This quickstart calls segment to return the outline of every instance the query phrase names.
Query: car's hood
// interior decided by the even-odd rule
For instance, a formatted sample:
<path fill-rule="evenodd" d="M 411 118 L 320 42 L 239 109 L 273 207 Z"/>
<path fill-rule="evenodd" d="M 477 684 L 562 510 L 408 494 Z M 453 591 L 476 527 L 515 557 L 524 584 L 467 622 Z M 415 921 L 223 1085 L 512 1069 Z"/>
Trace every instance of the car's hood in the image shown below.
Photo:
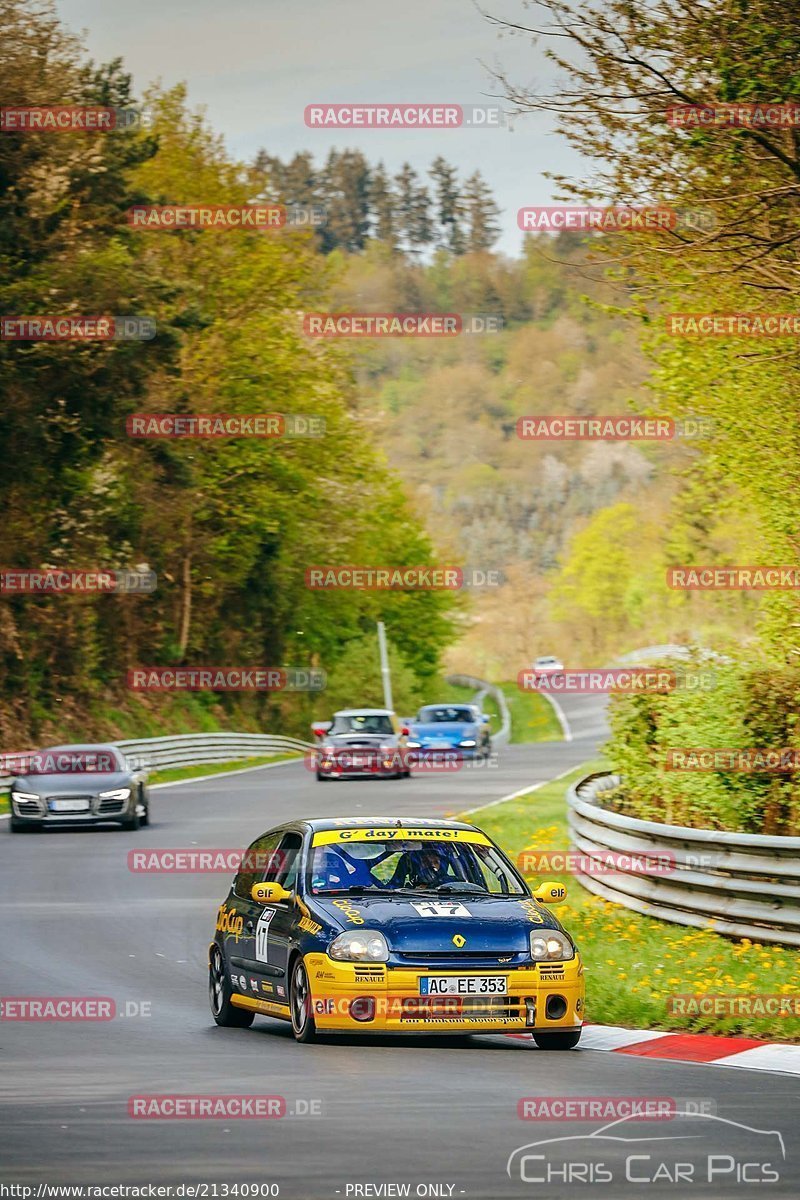
<path fill-rule="evenodd" d="M 417 897 L 363 894 L 308 898 L 310 903 L 329 923 L 348 929 L 367 928 L 381 929 L 393 951 L 453 952 L 453 937 L 459 933 L 465 940 L 464 953 L 496 953 L 522 951 L 528 949 L 530 929 L 535 928 L 561 928 L 559 922 L 544 908 L 527 897 L 516 899 L 488 897 L 421 894 Z M 531 914 L 537 914 L 541 920 L 532 919 Z"/>
<path fill-rule="evenodd" d="M 37 774 L 16 777 L 11 786 L 20 791 L 27 791 L 41 795 L 64 794 L 95 794 L 131 785 L 130 772 L 95 772 Z"/>
<path fill-rule="evenodd" d="M 355 748 L 362 747 L 373 748 L 393 744 L 396 739 L 393 734 L 379 734 L 352 733 L 348 734 L 330 735 L 324 739 L 325 744 L 335 748 Z"/>
<path fill-rule="evenodd" d="M 466 738 L 478 738 L 478 728 L 475 724 L 466 722 L 437 722 L 433 723 L 413 723 L 412 732 L 417 738 L 427 738 L 435 740 L 459 741 Z"/>

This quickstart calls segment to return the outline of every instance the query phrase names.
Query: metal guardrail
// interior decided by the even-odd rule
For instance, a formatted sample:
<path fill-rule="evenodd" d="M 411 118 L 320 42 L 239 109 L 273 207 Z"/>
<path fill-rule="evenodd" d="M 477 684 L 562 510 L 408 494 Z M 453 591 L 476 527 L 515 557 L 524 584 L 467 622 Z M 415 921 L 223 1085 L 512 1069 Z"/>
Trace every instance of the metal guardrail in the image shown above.
<path fill-rule="evenodd" d="M 612 902 L 656 918 L 752 940 L 800 947 L 800 837 L 776 836 L 690 828 L 637 819 L 602 807 L 602 796 L 622 783 L 619 775 L 590 775 L 567 792 L 568 816 L 572 845 L 580 854 L 606 861 L 609 851 L 628 856 L 670 857 L 672 865 L 666 874 L 649 874 L 644 863 L 628 862 L 631 869 L 598 874 L 576 873 L 577 880 L 590 892 Z"/>
<path fill-rule="evenodd" d="M 313 744 L 297 739 L 278 735 L 225 732 L 215 732 L 117 741 L 113 743 L 137 769 L 153 770 L 163 768 L 235 761 L 251 757 L 290 752 L 303 752 L 313 749 Z M 0 791 L 7 790 L 13 776 L 0 774 Z M 29 749 L 14 756 L 22 758 L 37 752 Z"/>
<path fill-rule="evenodd" d="M 454 686 L 460 686 L 474 688 L 478 694 L 475 699 L 480 704 L 486 695 L 491 695 L 497 704 L 501 715 L 501 729 L 491 734 L 493 745 L 504 745 L 509 742 L 511 730 L 511 719 L 505 695 L 500 688 L 484 680 L 471 676 L 458 674 L 445 676 L 445 681 Z"/>

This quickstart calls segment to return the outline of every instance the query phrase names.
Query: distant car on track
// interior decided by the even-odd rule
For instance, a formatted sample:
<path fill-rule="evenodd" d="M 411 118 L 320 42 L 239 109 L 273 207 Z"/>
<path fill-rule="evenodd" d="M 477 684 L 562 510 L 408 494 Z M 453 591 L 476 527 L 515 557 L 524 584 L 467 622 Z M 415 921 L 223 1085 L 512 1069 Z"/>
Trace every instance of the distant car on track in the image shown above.
<path fill-rule="evenodd" d="M 486 834 L 464 822 L 406 817 L 373 822 L 363 818 L 296 820 L 270 830 L 252 844 L 217 916 L 216 931 L 209 949 L 209 990 L 212 1015 L 219 1026 L 249 1027 L 257 1013 L 290 1021 L 296 1040 L 308 1043 L 319 1033 L 390 1032 L 487 1033 L 528 1031 L 542 1050 L 568 1050 L 579 1042 L 584 1015 L 584 969 L 576 946 L 545 903 L 561 902 L 567 892 L 560 884 L 542 883 L 533 895 L 517 870 Z"/>
<path fill-rule="evenodd" d="M 408 727 L 401 724 L 395 713 L 388 709 L 354 709 L 341 710 L 335 713 L 332 722 L 314 724 L 313 731 L 319 742 L 314 752 L 317 779 L 321 781 L 349 777 L 369 777 L 400 778 L 410 776 L 411 762 L 408 751 Z"/>
<path fill-rule="evenodd" d="M 149 801 L 146 773 L 127 760 L 118 748 L 109 744 L 80 744 L 49 747 L 25 756 L 29 760 L 12 781 L 10 791 L 11 811 L 10 830 L 15 833 L 29 829 L 64 825 L 117 823 L 125 830 L 134 830 L 149 823 Z"/>
<path fill-rule="evenodd" d="M 491 740 L 488 728 L 490 718 L 474 705 L 454 703 L 425 705 L 412 721 L 409 742 L 409 748 L 422 758 L 442 752 L 455 752 L 462 758 L 488 757 L 491 752 Z"/>
<path fill-rule="evenodd" d="M 556 657 L 551 655 L 537 657 L 534 661 L 532 667 L 533 672 L 538 676 L 543 676 L 554 679 L 557 679 L 564 675 L 565 668 L 563 662 Z"/>

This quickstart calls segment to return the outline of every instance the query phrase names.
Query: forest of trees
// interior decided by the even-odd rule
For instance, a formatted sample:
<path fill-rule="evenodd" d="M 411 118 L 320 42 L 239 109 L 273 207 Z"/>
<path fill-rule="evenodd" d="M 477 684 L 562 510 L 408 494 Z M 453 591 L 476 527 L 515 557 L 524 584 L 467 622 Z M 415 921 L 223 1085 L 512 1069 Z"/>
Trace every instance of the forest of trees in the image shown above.
<path fill-rule="evenodd" d="M 500 234 L 499 209 L 479 170 L 461 182 L 457 170 L 440 155 L 431 162 L 427 184 L 408 162 L 392 177 L 381 162 L 371 166 L 359 150 L 333 150 L 319 167 L 309 152 L 297 153 L 287 164 L 262 149 L 253 163 L 260 196 L 290 205 L 317 206 L 324 209 L 326 219 L 316 235 L 322 253 L 338 249 L 353 253 L 362 252 L 370 241 L 378 241 L 392 252 L 418 255 L 433 248 L 443 248 L 455 255 L 490 250 Z"/>

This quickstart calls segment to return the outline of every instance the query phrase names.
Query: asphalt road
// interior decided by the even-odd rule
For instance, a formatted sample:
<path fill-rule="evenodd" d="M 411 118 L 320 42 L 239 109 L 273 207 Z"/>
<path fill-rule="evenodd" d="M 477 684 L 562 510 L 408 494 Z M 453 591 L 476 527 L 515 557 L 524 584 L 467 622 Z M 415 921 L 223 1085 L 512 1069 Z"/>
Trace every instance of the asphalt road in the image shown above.
<path fill-rule="evenodd" d="M 206 949 L 228 881 L 226 875 L 135 875 L 126 867 L 129 849 L 143 847 L 243 847 L 268 826 L 293 814 L 449 814 L 476 807 L 558 775 L 592 756 L 603 733 L 602 705 L 578 696 L 566 702 L 573 741 L 502 749 L 498 767 L 401 781 L 320 784 L 298 763 L 153 792 L 153 825 L 133 835 L 110 829 L 9 836 L 0 822 L 0 880 L 5 932 L 0 958 L 3 996 L 106 996 L 121 1010 L 146 1003 L 151 1015 L 125 1015 L 108 1022 L 0 1022 L 0 1184 L 216 1183 L 218 1197 L 223 1184 L 275 1183 L 286 1200 L 343 1196 L 431 1195 L 481 1198 L 676 1195 L 733 1197 L 800 1193 L 796 1130 L 800 1084 L 792 1077 L 634 1058 L 588 1050 L 546 1055 L 524 1038 L 371 1037 L 298 1047 L 286 1025 L 258 1017 L 251 1031 L 219 1030 L 210 1019 L 206 991 Z M 720 1117 L 752 1129 L 701 1120 L 685 1131 L 675 1123 L 636 1123 L 614 1133 L 639 1140 L 625 1181 L 629 1142 L 571 1143 L 560 1167 L 548 1149 L 552 1183 L 524 1182 L 505 1173 L 509 1155 L 528 1142 L 590 1134 L 599 1124 L 521 1121 L 516 1106 L 525 1096 L 652 1096 L 711 1102 Z M 126 1115 L 131 1094 L 264 1094 L 285 1096 L 289 1115 L 277 1120 L 135 1120 Z M 782 1132 L 787 1160 L 777 1157 L 774 1138 L 751 1129 Z M 780 1181 L 760 1184 L 736 1180 L 761 1178 L 776 1166 Z M 533 1179 L 544 1166 L 528 1158 L 524 1171 Z M 707 1185 L 709 1152 L 719 1174 Z M 682 1163 L 683 1179 L 675 1184 L 676 1163 Z"/>

